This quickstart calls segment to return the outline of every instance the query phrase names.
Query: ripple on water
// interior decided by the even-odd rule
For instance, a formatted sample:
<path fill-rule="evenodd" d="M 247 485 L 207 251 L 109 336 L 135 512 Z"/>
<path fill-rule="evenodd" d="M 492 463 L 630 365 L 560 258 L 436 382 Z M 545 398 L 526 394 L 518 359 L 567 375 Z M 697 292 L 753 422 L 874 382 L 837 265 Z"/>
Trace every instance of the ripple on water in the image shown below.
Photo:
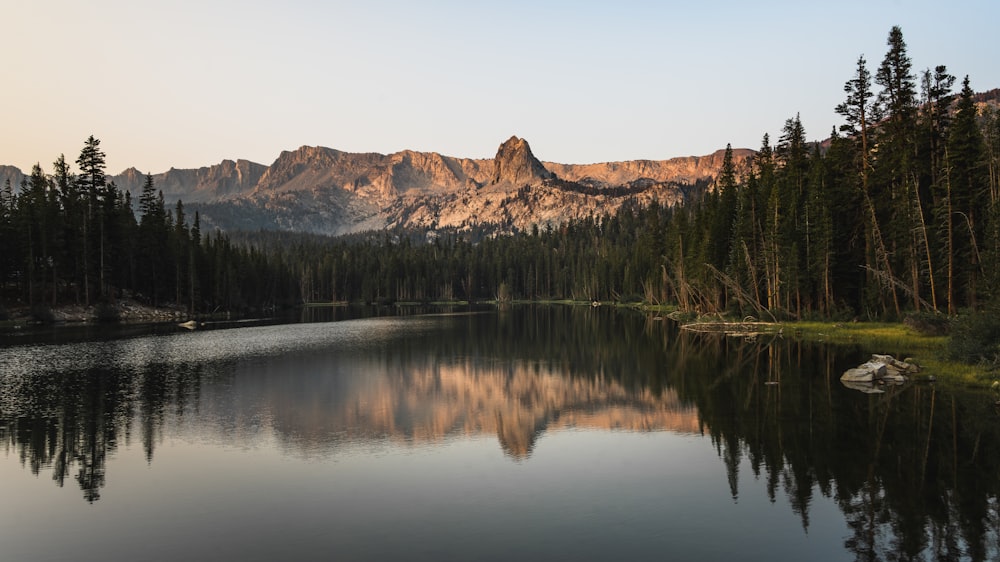
<path fill-rule="evenodd" d="M 379 318 L 315 324 L 292 324 L 198 331 L 115 340 L 62 344 L 15 346 L 0 349 L 0 386 L 9 387 L 25 376 L 48 372 L 54 373 L 106 368 L 132 371 L 151 364 L 177 364 L 237 361 L 327 348 L 333 346 L 358 349 L 378 344 L 403 330 L 410 332 L 425 330 L 435 320 L 414 318 Z"/>

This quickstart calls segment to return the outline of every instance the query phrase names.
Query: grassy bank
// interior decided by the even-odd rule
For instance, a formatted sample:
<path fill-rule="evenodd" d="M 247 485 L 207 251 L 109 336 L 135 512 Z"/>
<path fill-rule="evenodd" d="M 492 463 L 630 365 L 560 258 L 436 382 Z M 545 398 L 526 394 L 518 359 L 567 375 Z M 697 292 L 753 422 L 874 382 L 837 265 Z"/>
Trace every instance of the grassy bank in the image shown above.
<path fill-rule="evenodd" d="M 796 322 L 783 324 L 784 335 L 816 341 L 845 345 L 857 345 L 869 353 L 887 353 L 901 359 L 909 357 L 915 359 L 927 375 L 932 375 L 942 382 L 950 382 L 959 384 L 988 385 L 998 378 L 1000 373 L 949 359 L 948 346 L 949 336 L 925 336 L 900 323 L 885 323 L 865 322 L 851 323 Z"/>
<path fill-rule="evenodd" d="M 742 337 L 749 335 L 769 334 L 778 337 L 836 345 L 848 345 L 860 347 L 865 353 L 889 354 L 899 359 L 911 359 L 923 367 L 923 376 L 932 376 L 943 383 L 982 386 L 991 385 L 1000 378 L 1000 373 L 993 367 L 969 364 L 952 359 L 949 347 L 951 338 L 947 336 L 932 336 L 923 334 L 902 323 L 864 322 L 831 322 L 809 321 L 767 323 L 711 318 L 695 318 L 690 315 L 669 314 L 671 318 L 681 322 L 685 328 L 695 332 L 722 333 Z"/>

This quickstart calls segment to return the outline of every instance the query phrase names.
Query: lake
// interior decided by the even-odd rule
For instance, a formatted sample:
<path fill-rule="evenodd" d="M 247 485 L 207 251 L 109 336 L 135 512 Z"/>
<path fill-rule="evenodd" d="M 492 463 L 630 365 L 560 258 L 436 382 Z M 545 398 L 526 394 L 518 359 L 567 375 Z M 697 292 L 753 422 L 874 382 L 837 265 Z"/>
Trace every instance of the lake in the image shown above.
<path fill-rule="evenodd" d="M 674 323 L 635 311 L 565 306 L 517 306 L 499 309 L 400 314 L 307 311 L 313 321 L 265 325 L 215 324 L 191 332 L 169 327 L 49 331 L 0 339 L 0 491 L 0 560 L 736 560 L 997 560 L 1000 556 L 1000 421 L 993 392 L 916 382 L 869 395 L 843 386 L 838 376 L 869 356 L 859 348 L 796 341 L 794 336 L 738 339 L 681 332 Z"/>

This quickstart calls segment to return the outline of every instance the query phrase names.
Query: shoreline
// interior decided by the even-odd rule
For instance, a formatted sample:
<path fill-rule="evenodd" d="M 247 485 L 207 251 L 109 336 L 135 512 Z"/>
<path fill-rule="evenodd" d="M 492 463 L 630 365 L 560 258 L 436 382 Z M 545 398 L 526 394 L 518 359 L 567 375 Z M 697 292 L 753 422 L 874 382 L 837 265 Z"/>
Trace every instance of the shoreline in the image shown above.
<path fill-rule="evenodd" d="M 165 306 L 155 307 L 143 304 L 131 299 L 122 299 L 111 305 L 58 305 L 54 307 L 47 305 L 36 305 L 32 307 L 21 305 L 6 309 L 7 318 L 0 322 L 0 327 L 18 329 L 30 326 L 67 325 L 150 323 L 182 321 L 191 318 L 186 308 L 175 306 Z"/>
<path fill-rule="evenodd" d="M 776 333 L 787 337 L 835 345 L 858 345 L 874 353 L 894 353 L 919 357 L 921 363 L 954 382 L 982 386 L 994 382 L 997 373 L 979 366 L 955 362 L 947 357 L 947 336 L 922 336 L 902 323 L 813 321 L 773 322 Z M 106 305 L 60 305 L 52 308 L 44 306 L 39 313 L 24 305 L 6 309 L 7 318 L 0 321 L 0 331 L 51 326 L 84 326 L 175 323 L 210 318 L 228 318 L 227 314 L 219 315 L 189 314 L 186 308 L 174 305 L 155 307 L 143 304 L 133 299 L 121 299 L 109 310 Z M 673 308 L 627 303 L 608 303 L 599 305 L 635 309 L 662 317 Z M 587 301 L 530 301 L 534 304 L 594 306 Z M 302 308 L 317 308 L 349 306 L 354 303 L 337 302 L 333 303 L 304 303 Z M 421 303 L 440 306 L 473 304 L 466 301 Z M 513 301 L 505 304 L 530 304 L 526 301 Z M 405 306 L 419 303 L 394 303 L 395 306 Z M 686 324 L 681 318 L 675 318 L 679 325 Z M 45 319 L 38 319 L 39 314 L 45 315 Z"/>

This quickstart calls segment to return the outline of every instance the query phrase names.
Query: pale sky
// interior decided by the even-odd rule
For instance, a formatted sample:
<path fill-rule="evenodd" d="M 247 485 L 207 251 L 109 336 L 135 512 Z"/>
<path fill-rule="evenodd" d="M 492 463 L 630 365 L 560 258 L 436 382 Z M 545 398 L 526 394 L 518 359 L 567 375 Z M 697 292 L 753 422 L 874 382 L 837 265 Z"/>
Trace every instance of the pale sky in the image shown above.
<path fill-rule="evenodd" d="M 1000 87 L 1000 3 L 995 0 L 853 0 L 832 2 L 702 1 L 592 1 L 247 0 L 1 0 L 0 162 L 27 170 L 38 161 L 48 173 L 61 152 L 72 162 L 91 133 L 102 141 L 110 174 L 134 166 L 145 172 L 200 167 L 239 157 L 270 165 L 281 151 L 315 144 L 353 152 L 435 151 L 457 157 L 492 158 L 499 144 L 513 134 L 526 138 L 538 158 L 567 164 L 704 155 L 726 146 L 757 148 L 765 131 L 776 140 L 786 119 L 799 113 L 810 140 L 824 138 L 842 120 L 834 111 L 862 53 L 873 75 L 886 51 L 886 39 L 893 24 L 901 26 L 915 72 L 943 63 L 960 80 L 967 73 L 976 92 Z"/>

